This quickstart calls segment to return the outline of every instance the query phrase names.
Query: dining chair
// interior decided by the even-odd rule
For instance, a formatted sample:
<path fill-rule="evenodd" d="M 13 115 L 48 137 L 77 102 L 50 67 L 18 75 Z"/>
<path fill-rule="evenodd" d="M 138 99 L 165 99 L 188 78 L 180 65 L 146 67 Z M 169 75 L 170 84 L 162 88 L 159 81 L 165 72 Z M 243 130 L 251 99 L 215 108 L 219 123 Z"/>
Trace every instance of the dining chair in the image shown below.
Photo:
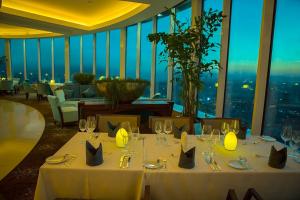
<path fill-rule="evenodd" d="M 194 134 L 194 131 L 192 118 L 188 117 L 169 117 L 153 116 L 149 116 L 149 129 L 153 130 L 152 131 L 152 133 L 156 133 L 155 132 L 154 126 L 156 121 L 160 121 L 171 120 L 175 126 L 180 127 L 186 125 L 187 130 L 188 134 Z"/>
<path fill-rule="evenodd" d="M 32 87 L 28 82 L 24 82 L 23 85 L 23 90 L 25 94 L 26 98 L 27 101 L 28 99 L 30 94 L 33 93 L 37 94 L 37 90 Z M 38 96 L 37 97 L 38 99 Z"/>
<path fill-rule="evenodd" d="M 135 126 L 139 127 L 140 125 L 140 116 L 138 115 L 121 115 L 115 114 L 109 115 L 105 115 L 99 114 L 101 115 L 96 115 L 97 123 L 97 131 L 102 132 L 108 132 L 107 122 L 110 122 L 115 125 L 115 124 L 128 121 L 129 122 L 131 126 Z"/>
<path fill-rule="evenodd" d="M 48 95 L 47 97 L 51 108 L 55 124 L 56 123 L 62 124 L 61 125 L 62 129 L 66 123 L 75 122 L 79 121 L 78 120 L 78 111 L 77 107 L 73 106 L 61 106 L 57 97 L 52 95 Z"/>
<path fill-rule="evenodd" d="M 249 188 L 246 193 L 244 197 L 243 196 L 243 200 L 251 200 L 252 198 L 252 197 L 256 200 L 263 200 L 263 199 L 257 191 L 253 188 Z M 236 193 L 234 189 L 229 189 L 228 193 L 227 194 L 226 200 L 238 200 Z"/>
<path fill-rule="evenodd" d="M 11 96 L 12 95 L 14 90 L 13 85 L 13 81 L 11 80 L 1 80 L 0 83 L 0 91 L 9 92 L 10 92 Z"/>
<path fill-rule="evenodd" d="M 49 84 L 47 83 L 38 83 L 37 86 L 37 90 L 38 100 L 40 100 L 45 96 L 49 95 L 53 95 L 53 93 Z"/>

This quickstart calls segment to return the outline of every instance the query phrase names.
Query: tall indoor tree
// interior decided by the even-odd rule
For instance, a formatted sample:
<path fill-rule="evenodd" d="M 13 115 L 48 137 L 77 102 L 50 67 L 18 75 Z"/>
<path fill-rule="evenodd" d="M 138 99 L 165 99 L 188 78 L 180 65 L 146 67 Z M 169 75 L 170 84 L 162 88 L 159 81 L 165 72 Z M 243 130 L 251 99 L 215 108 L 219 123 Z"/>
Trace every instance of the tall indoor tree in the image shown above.
<path fill-rule="evenodd" d="M 220 44 L 214 41 L 213 38 L 215 34 L 221 26 L 223 17 L 222 13 L 216 10 L 210 9 L 207 12 L 203 11 L 201 16 L 194 17 L 194 22 L 190 27 L 187 22 L 181 22 L 176 19 L 176 14 L 172 12 L 171 16 L 174 20 L 174 26 L 173 28 L 174 32 L 170 33 L 161 32 L 150 34 L 148 36 L 149 41 L 157 43 L 160 42 L 166 46 L 160 54 L 163 62 L 168 62 L 169 58 L 171 61 L 171 66 L 174 70 L 176 76 L 175 80 L 179 82 L 182 87 L 180 93 L 182 99 L 184 103 L 183 115 L 186 116 L 196 117 L 197 113 L 197 108 L 199 105 L 199 101 L 197 97 L 198 92 L 200 92 L 203 87 L 203 83 L 200 78 L 201 74 L 206 73 L 212 74 L 213 70 L 219 67 L 219 61 L 212 59 L 207 59 L 210 53 L 220 47 Z"/>

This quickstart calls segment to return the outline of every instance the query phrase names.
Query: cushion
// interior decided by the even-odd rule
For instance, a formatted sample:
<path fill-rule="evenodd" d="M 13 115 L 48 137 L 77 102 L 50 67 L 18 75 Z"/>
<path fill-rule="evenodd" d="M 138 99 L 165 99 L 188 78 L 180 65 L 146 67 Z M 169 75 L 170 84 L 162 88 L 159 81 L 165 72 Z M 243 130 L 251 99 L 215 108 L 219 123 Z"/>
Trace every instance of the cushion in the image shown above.
<path fill-rule="evenodd" d="M 187 125 L 184 125 L 180 127 L 177 127 L 174 123 L 173 126 L 174 137 L 178 139 L 181 139 L 181 136 L 182 132 L 187 131 L 188 131 Z"/>
<path fill-rule="evenodd" d="M 120 123 L 119 123 L 115 125 L 113 125 L 109 120 L 107 123 L 107 128 L 108 136 L 111 137 L 116 137 L 117 132 L 119 129 Z"/>
<path fill-rule="evenodd" d="M 65 98 L 68 99 L 73 98 L 74 94 L 74 91 L 70 89 L 63 89 L 63 90 L 65 94 Z"/>
<path fill-rule="evenodd" d="M 90 87 L 88 88 L 82 92 L 82 96 L 86 98 L 89 98 L 96 97 L 96 94 L 94 90 Z"/>

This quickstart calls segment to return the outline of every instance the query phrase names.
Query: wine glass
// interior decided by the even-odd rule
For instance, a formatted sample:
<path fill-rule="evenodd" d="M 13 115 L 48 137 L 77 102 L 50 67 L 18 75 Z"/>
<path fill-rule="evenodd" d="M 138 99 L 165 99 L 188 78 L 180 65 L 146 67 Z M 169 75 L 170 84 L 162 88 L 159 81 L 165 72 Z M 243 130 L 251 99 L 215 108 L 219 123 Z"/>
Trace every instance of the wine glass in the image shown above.
<path fill-rule="evenodd" d="M 164 131 L 167 135 L 171 133 L 172 132 L 172 128 L 173 124 L 172 125 L 172 120 L 165 120 L 164 125 Z"/>
<path fill-rule="evenodd" d="M 212 130 L 212 129 L 211 125 L 203 125 L 202 130 L 202 135 L 210 135 Z"/>
<path fill-rule="evenodd" d="M 229 124 L 225 122 L 223 122 L 221 126 L 221 131 L 224 136 L 229 130 Z"/>
<path fill-rule="evenodd" d="M 90 136 L 93 136 L 93 131 L 95 130 L 96 126 L 96 121 L 95 116 L 88 116 L 87 119 L 86 125 L 87 131 Z M 93 137 L 96 138 L 96 135 Z"/>
<path fill-rule="evenodd" d="M 160 140 L 162 132 L 162 121 L 157 120 L 156 122 L 155 120 L 154 128 L 155 132 L 157 135 L 157 137 L 156 137 L 158 144 L 160 141 Z"/>
<path fill-rule="evenodd" d="M 239 132 L 239 127 L 240 129 L 238 120 L 233 120 L 231 123 L 231 128 L 235 134 L 238 134 Z"/>
<path fill-rule="evenodd" d="M 139 133 L 140 135 L 139 128 L 140 127 L 134 126 L 130 129 L 132 129 L 132 136 L 133 140 L 137 141 L 139 138 Z"/>
<path fill-rule="evenodd" d="M 131 122 L 126 121 L 124 123 L 123 121 L 120 125 L 120 127 L 125 129 L 127 133 L 127 136 L 123 135 L 122 135 L 125 146 L 125 150 L 126 148 L 128 151 L 129 147 L 129 144 L 131 140 L 132 129 L 130 123 Z"/>
<path fill-rule="evenodd" d="M 81 132 L 85 132 L 86 130 L 86 120 L 84 119 L 80 119 L 79 122 L 79 128 Z"/>
<path fill-rule="evenodd" d="M 287 142 L 291 140 L 292 134 L 292 127 L 288 125 L 289 126 L 285 126 L 284 125 L 283 130 L 281 134 L 281 137 L 284 142 L 284 143 L 287 148 Z"/>
<path fill-rule="evenodd" d="M 215 143 L 220 142 L 221 138 L 220 140 L 220 130 L 218 129 L 213 129 L 211 133 L 211 139 L 214 135 L 217 136 L 214 141 L 214 144 L 217 144 Z"/>

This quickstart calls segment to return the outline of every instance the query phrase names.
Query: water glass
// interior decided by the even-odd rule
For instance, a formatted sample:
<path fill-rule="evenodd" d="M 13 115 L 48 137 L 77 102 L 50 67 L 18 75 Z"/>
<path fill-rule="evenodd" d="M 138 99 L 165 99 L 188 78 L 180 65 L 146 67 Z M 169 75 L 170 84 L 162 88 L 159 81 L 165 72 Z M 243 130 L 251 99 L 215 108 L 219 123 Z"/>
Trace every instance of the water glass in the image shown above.
<path fill-rule="evenodd" d="M 91 137 L 93 134 L 93 132 L 96 128 L 96 120 L 95 116 L 89 116 L 87 117 L 86 128 L 88 133 Z"/>
<path fill-rule="evenodd" d="M 237 120 L 235 120 L 231 122 L 231 130 L 236 134 L 240 133 L 239 132 L 240 127 L 239 126 L 239 121 Z"/>
<path fill-rule="evenodd" d="M 230 130 L 229 125 L 229 124 L 225 122 L 223 122 L 221 126 L 221 131 L 224 136 L 228 131 L 229 133 L 229 128 Z"/>
<path fill-rule="evenodd" d="M 165 120 L 164 125 L 164 131 L 167 135 L 171 133 L 172 131 L 172 129 L 173 125 L 172 120 Z"/>
<path fill-rule="evenodd" d="M 218 129 L 213 129 L 211 135 L 211 139 L 214 135 L 215 137 L 214 144 L 219 143 L 221 140 L 220 135 L 221 137 L 220 132 L 220 130 Z"/>
<path fill-rule="evenodd" d="M 132 130 L 132 137 L 134 141 L 137 141 L 139 138 L 140 131 L 139 133 L 139 127 L 133 127 L 131 128 Z"/>
<path fill-rule="evenodd" d="M 209 125 L 203 125 L 202 130 L 202 135 L 210 135 L 212 131 L 212 127 Z"/>
<path fill-rule="evenodd" d="M 79 122 L 79 128 L 81 132 L 85 132 L 86 130 L 86 120 L 84 119 L 80 119 Z"/>
<path fill-rule="evenodd" d="M 160 143 L 162 131 L 163 131 L 162 128 L 162 121 L 157 120 L 156 122 L 155 120 L 154 129 L 156 134 L 157 134 L 156 138 L 158 143 Z"/>
<path fill-rule="evenodd" d="M 132 134 L 132 129 L 130 123 L 131 122 L 125 121 L 127 122 L 122 122 L 120 125 L 120 127 L 125 129 L 127 133 L 127 136 L 123 136 L 124 143 L 125 145 L 125 149 L 129 150 L 127 149 L 129 149 L 129 144 L 131 140 Z M 127 139 L 127 143 L 126 141 Z"/>

